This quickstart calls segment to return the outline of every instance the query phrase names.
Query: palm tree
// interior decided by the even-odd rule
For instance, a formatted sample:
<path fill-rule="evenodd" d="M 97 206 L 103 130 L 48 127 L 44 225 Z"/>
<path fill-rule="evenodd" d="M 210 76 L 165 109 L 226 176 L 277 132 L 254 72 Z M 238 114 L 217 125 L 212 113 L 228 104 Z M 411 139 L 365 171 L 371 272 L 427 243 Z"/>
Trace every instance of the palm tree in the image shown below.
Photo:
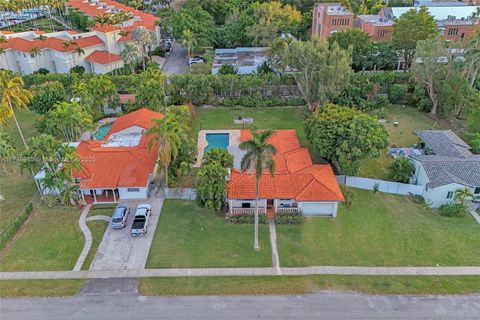
<path fill-rule="evenodd" d="M 105 43 L 106 47 L 106 51 L 109 52 L 109 43 L 107 33 L 108 33 L 105 27 L 114 24 L 115 20 L 112 16 L 111 14 L 104 13 L 96 15 L 93 19 L 93 23 L 100 26 L 105 35 L 106 42 Z M 109 63 L 110 64 L 111 64 L 111 60 L 110 55 L 108 55 Z"/>
<path fill-rule="evenodd" d="M 85 52 L 82 48 L 81 49 L 78 45 L 74 51 L 74 53 L 76 53 L 77 54 L 79 59 L 80 59 L 81 55 L 85 54 Z M 74 64 L 78 65 L 79 61 L 79 60 Z"/>
<path fill-rule="evenodd" d="M 467 77 L 470 81 L 470 86 L 473 88 L 480 68 L 480 31 L 477 30 L 472 36 L 470 40 L 466 55 L 466 62 L 465 72 Z"/>
<path fill-rule="evenodd" d="M 159 147 L 158 162 L 161 167 L 165 167 L 165 179 L 166 184 L 164 188 L 168 188 L 168 166 L 176 157 L 182 140 L 181 137 L 184 131 L 182 127 L 169 115 L 168 115 L 161 119 L 153 119 L 153 126 L 146 132 L 147 136 L 153 135 L 153 138 L 149 141 L 148 148 L 150 149 L 158 143 Z"/>
<path fill-rule="evenodd" d="M 0 106 L 0 122 L 5 121 L 8 117 L 13 117 L 18 130 L 26 149 L 29 149 L 14 112 L 14 107 L 19 108 L 26 108 L 32 97 L 31 92 L 24 88 L 24 83 L 21 77 L 13 75 L 9 72 L 4 70 L 0 70 L 0 91 L 1 95 Z"/>
<path fill-rule="evenodd" d="M 37 69 L 37 70 L 41 68 L 40 67 L 38 63 L 38 58 L 37 58 L 40 54 L 41 56 L 41 50 L 37 47 L 33 47 L 35 48 L 32 48 L 29 52 L 34 58 L 38 68 Z"/>
<path fill-rule="evenodd" d="M 254 229 L 254 250 L 259 250 L 258 235 L 258 212 L 259 190 L 259 183 L 263 173 L 264 169 L 268 169 L 272 177 L 275 173 L 275 163 L 272 157 L 276 154 L 276 148 L 268 142 L 269 138 L 273 135 L 273 131 L 269 130 L 258 132 L 254 130 L 252 133 L 252 139 L 245 141 L 240 144 L 240 149 L 246 151 L 246 153 L 242 159 L 241 164 L 241 169 L 244 171 L 254 171 L 256 180 L 256 197 L 255 206 Z"/>
<path fill-rule="evenodd" d="M 187 48 L 187 55 L 188 61 L 190 61 L 191 56 L 192 52 L 192 48 L 196 46 L 197 44 L 196 38 L 191 30 L 187 29 L 188 30 L 184 30 L 182 34 L 182 44 L 186 46 Z M 191 68 L 191 66 L 189 62 L 189 68 L 190 70 Z"/>
<path fill-rule="evenodd" d="M 467 188 L 462 188 L 464 189 L 459 189 L 455 190 L 455 200 L 465 205 L 468 199 L 475 200 L 475 195 Z"/>
<path fill-rule="evenodd" d="M 62 45 L 64 49 L 70 49 L 70 47 L 78 47 L 78 45 L 76 41 L 69 39 L 67 40 L 62 41 Z M 72 67 L 69 61 L 69 69 L 73 68 Z M 70 62 L 70 59 L 69 60 Z"/>
<path fill-rule="evenodd" d="M 43 42 L 47 40 L 48 39 L 47 37 L 43 35 L 40 35 L 38 36 L 34 39 L 42 41 Z"/>

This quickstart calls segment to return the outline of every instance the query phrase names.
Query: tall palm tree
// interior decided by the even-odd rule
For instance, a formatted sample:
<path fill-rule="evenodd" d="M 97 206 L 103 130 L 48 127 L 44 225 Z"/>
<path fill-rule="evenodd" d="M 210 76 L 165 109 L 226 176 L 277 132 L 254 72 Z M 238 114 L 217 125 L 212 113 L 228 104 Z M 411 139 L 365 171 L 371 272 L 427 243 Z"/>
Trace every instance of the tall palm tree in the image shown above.
<path fill-rule="evenodd" d="M 26 142 L 22 131 L 15 115 L 14 108 L 26 108 L 32 97 L 31 92 L 24 88 L 24 82 L 20 76 L 13 75 L 9 72 L 4 70 L 0 70 L 0 91 L 1 95 L 0 106 L 0 122 L 5 121 L 8 117 L 13 117 L 18 130 L 26 149 L 28 149 L 28 146 Z"/>
<path fill-rule="evenodd" d="M 241 164 L 241 169 L 244 171 L 250 171 L 255 172 L 256 186 L 255 216 L 254 219 L 254 250 L 259 250 L 258 235 L 258 212 L 259 190 L 259 183 L 263 173 L 264 169 L 268 169 L 272 177 L 275 173 L 275 164 L 273 157 L 277 151 L 275 147 L 267 141 L 273 135 L 273 131 L 269 130 L 262 131 L 260 132 L 253 130 L 251 139 L 243 142 L 240 145 L 240 149 L 246 151 L 246 153 L 242 159 Z"/>
<path fill-rule="evenodd" d="M 74 54 L 75 52 L 78 56 L 78 60 L 79 58 L 80 60 L 81 55 L 85 54 L 85 52 L 82 48 L 81 49 L 78 45 L 74 51 Z M 79 60 L 76 63 L 77 66 L 79 62 Z"/>
<path fill-rule="evenodd" d="M 150 150 L 154 145 L 158 143 L 159 147 L 158 162 L 161 167 L 165 167 L 165 179 L 166 184 L 164 188 L 168 188 L 168 166 L 176 157 L 182 140 L 181 137 L 184 131 L 182 127 L 170 115 L 166 115 L 163 119 L 152 119 L 153 125 L 147 132 L 147 136 L 153 135 L 153 137 L 149 142 L 148 146 Z"/>
<path fill-rule="evenodd" d="M 475 196 L 468 188 L 464 188 L 462 189 L 457 189 L 455 192 L 455 200 L 465 205 L 468 199 L 475 200 Z"/>
<path fill-rule="evenodd" d="M 108 33 L 106 29 L 104 28 L 107 26 L 113 25 L 115 23 L 115 19 L 114 18 L 113 19 L 111 14 L 104 13 L 96 15 L 93 19 L 93 23 L 100 26 L 105 34 L 106 43 L 105 41 L 106 49 L 106 51 L 109 52 L 109 43 L 107 33 Z M 109 63 L 110 64 L 111 62 L 110 55 L 108 55 Z"/>
<path fill-rule="evenodd" d="M 187 48 L 187 55 L 188 61 L 190 61 L 191 56 L 192 52 L 192 48 L 196 46 L 197 44 L 196 38 L 191 30 L 187 29 L 188 30 L 184 30 L 182 34 L 182 44 L 186 46 Z M 190 70 L 191 68 L 191 66 L 189 62 L 189 68 Z"/>
<path fill-rule="evenodd" d="M 466 58 L 466 62 L 465 71 L 467 79 L 470 81 L 470 87 L 474 87 L 475 82 L 480 69 L 480 32 L 478 29 L 472 36 L 469 42 L 469 45 L 467 49 Z"/>
<path fill-rule="evenodd" d="M 35 48 L 32 48 L 29 52 L 33 57 L 34 58 L 38 68 L 37 67 L 37 71 L 41 66 L 39 66 L 38 61 L 38 56 L 41 55 L 41 50 L 37 47 L 33 47 Z"/>

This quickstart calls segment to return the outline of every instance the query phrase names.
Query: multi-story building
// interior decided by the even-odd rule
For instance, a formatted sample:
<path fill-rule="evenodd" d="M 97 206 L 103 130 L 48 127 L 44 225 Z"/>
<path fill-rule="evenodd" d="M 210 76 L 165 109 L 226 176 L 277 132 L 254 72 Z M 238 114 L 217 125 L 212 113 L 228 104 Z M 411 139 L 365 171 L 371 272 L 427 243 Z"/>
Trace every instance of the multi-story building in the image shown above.
<path fill-rule="evenodd" d="M 444 36 L 446 40 L 455 41 L 468 41 L 469 38 L 473 33 L 479 27 L 479 23 L 472 20 L 472 16 L 477 12 L 477 6 L 434 6 L 432 7 L 427 7 L 429 13 L 433 16 L 436 21 L 440 31 L 440 35 Z M 378 15 L 389 20 L 398 19 L 403 14 L 412 9 L 419 10 L 419 7 L 390 7 L 388 8 L 382 8 Z"/>
<path fill-rule="evenodd" d="M 359 15 L 356 22 L 357 26 L 361 28 L 361 30 L 369 34 L 374 41 L 391 41 L 393 32 L 393 27 L 394 21 L 386 19 L 378 15 Z"/>
<path fill-rule="evenodd" d="M 339 4 L 319 3 L 315 5 L 312 20 L 312 35 L 325 39 L 335 32 L 342 30 L 347 30 L 356 27 L 360 28 L 371 36 L 372 40 L 379 41 L 391 41 L 393 32 L 393 26 L 395 22 L 401 15 L 410 10 L 419 10 L 419 5 L 426 4 L 429 12 L 433 16 L 437 23 L 440 31 L 440 35 L 451 41 L 467 41 L 470 37 L 479 27 L 479 22 L 471 19 L 477 11 L 478 6 L 474 5 L 467 5 L 471 3 L 467 1 L 441 0 L 415 0 L 414 7 L 390 7 L 382 8 L 377 15 L 359 15 L 353 24 L 353 14 Z"/>
<path fill-rule="evenodd" d="M 312 35 L 323 39 L 327 39 L 332 34 L 339 31 L 352 29 L 354 26 L 354 15 L 344 7 L 337 3 L 317 3 L 314 7 L 312 20 Z"/>
<path fill-rule="evenodd" d="M 88 16 L 95 16 L 99 14 L 114 14 L 122 11 L 131 12 L 131 19 L 117 25 L 94 26 L 91 31 L 80 33 L 71 30 L 58 32 L 48 33 L 39 30 L 33 31 L 14 33 L 6 31 L 0 31 L 0 35 L 5 39 L 0 44 L 2 51 L 0 58 L 0 68 L 23 74 L 30 74 L 42 68 L 46 69 L 53 73 L 68 73 L 72 67 L 83 66 L 87 72 L 98 73 L 107 73 L 124 65 L 120 54 L 124 48 L 126 43 L 133 41 L 132 34 L 136 28 L 143 28 L 151 32 L 154 38 L 153 49 L 160 44 L 160 32 L 156 22 L 159 18 L 110 0 L 69 0 L 66 4 L 67 8 L 75 8 Z M 137 46 L 138 52 L 143 52 L 142 48 Z"/>

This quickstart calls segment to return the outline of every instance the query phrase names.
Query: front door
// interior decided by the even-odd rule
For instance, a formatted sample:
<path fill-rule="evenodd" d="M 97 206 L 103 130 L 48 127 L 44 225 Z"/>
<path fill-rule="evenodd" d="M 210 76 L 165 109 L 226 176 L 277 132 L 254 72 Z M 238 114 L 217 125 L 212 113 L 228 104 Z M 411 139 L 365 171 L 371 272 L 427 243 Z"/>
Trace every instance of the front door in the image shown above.
<path fill-rule="evenodd" d="M 272 199 L 267 199 L 267 208 L 272 208 L 274 205 L 274 200 Z"/>

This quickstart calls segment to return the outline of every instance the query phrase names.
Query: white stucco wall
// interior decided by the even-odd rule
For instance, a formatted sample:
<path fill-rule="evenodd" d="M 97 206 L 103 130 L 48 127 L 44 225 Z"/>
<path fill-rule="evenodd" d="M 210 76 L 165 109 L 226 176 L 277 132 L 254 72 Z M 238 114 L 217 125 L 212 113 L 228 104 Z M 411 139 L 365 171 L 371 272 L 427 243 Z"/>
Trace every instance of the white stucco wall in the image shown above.
<path fill-rule="evenodd" d="M 251 200 L 229 200 L 229 203 L 230 207 L 238 208 L 242 208 L 242 203 L 249 203 L 251 208 L 254 208 L 255 206 L 255 199 Z M 266 199 L 259 199 L 258 204 L 259 207 L 266 207 Z"/>
<path fill-rule="evenodd" d="M 143 199 L 147 198 L 147 188 L 145 187 L 141 187 L 137 189 L 139 190 L 137 191 L 128 191 L 128 188 L 118 188 L 119 194 L 120 199 Z"/>
<path fill-rule="evenodd" d="M 435 208 L 439 207 L 444 204 L 453 202 L 455 195 L 455 191 L 459 189 L 463 189 L 467 186 L 455 183 L 450 184 L 434 188 L 425 188 L 424 191 L 423 196 L 425 199 L 425 201 Z M 452 198 L 447 199 L 448 192 L 453 192 Z M 474 188 L 467 187 L 469 188 L 473 194 Z"/>

